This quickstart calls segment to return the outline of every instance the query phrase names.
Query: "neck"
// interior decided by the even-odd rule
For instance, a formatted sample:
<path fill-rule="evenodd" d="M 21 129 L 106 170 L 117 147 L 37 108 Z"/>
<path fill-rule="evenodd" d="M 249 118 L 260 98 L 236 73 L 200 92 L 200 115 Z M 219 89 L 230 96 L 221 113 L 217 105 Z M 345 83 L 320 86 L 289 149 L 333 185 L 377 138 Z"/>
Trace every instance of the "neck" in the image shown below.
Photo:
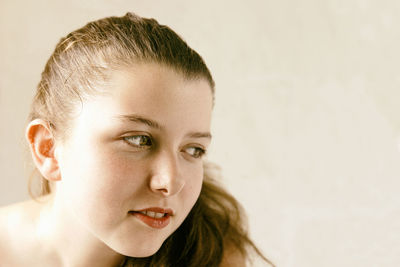
<path fill-rule="evenodd" d="M 37 237 L 47 255 L 53 255 L 52 258 L 58 263 L 53 266 L 78 267 L 90 266 L 103 267 L 118 267 L 123 261 L 125 257 L 113 250 L 87 230 L 84 226 L 73 220 L 64 210 L 55 200 L 54 196 L 47 196 L 46 203 L 43 205 L 37 225 Z"/>

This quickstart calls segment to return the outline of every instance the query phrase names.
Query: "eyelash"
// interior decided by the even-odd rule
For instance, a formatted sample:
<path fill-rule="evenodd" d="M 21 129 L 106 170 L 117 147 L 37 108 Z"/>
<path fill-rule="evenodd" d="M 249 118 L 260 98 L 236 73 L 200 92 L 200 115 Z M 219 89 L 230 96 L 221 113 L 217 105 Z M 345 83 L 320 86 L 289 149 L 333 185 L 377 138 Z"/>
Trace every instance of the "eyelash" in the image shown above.
<path fill-rule="evenodd" d="M 148 147 L 149 147 L 154 144 L 150 136 L 144 135 L 135 135 L 133 136 L 127 136 L 123 137 L 124 141 L 125 141 L 130 145 L 139 148 L 144 149 L 146 145 Z M 146 142 L 145 143 L 139 142 L 139 144 L 134 143 L 128 140 L 133 139 L 139 138 L 138 137 L 142 138 L 146 138 Z M 150 142 L 150 144 L 147 143 Z"/>
<path fill-rule="evenodd" d="M 151 137 L 146 135 L 136 135 L 132 136 L 129 136 L 123 137 L 123 140 L 130 145 L 140 149 L 145 149 L 152 146 L 154 142 L 153 141 Z M 184 152 L 188 154 L 191 157 L 197 159 L 201 158 L 206 154 L 206 150 L 204 148 L 197 146 L 190 146 L 186 148 Z M 137 139 L 138 138 L 145 139 L 143 143 L 142 140 L 139 140 L 139 143 L 134 143 L 129 140 L 133 139 Z M 194 149 L 193 153 L 188 153 L 187 149 Z"/>
<path fill-rule="evenodd" d="M 196 151 L 192 154 L 190 154 L 187 152 L 190 156 L 197 159 L 197 158 L 201 158 L 206 154 L 206 150 L 202 148 L 198 147 L 195 147 L 194 146 L 186 148 L 189 149 L 193 148 Z"/>

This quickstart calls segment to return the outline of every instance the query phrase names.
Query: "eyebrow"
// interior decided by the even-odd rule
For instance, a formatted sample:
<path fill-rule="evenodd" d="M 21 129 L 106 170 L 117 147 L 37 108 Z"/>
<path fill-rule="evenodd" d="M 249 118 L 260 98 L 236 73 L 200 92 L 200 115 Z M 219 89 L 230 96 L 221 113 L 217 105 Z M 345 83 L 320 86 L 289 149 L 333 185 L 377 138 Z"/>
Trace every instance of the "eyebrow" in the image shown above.
<path fill-rule="evenodd" d="M 160 130 L 164 128 L 157 122 L 139 115 L 134 114 L 131 114 L 127 115 L 121 115 L 117 116 L 118 119 L 131 121 L 133 122 L 145 124 L 152 128 L 154 128 Z M 211 139 L 212 137 L 211 133 L 207 132 L 191 132 L 186 135 L 186 136 L 192 138 L 204 138 Z"/>
<path fill-rule="evenodd" d="M 158 123 L 157 122 L 150 119 L 148 119 L 139 115 L 134 114 L 130 114 L 128 115 L 123 115 L 117 116 L 117 118 L 134 122 L 145 124 L 153 128 L 160 129 L 164 128 Z"/>
<path fill-rule="evenodd" d="M 187 136 L 191 138 L 203 138 L 212 139 L 212 137 L 211 133 L 207 132 L 193 132 L 186 135 Z"/>

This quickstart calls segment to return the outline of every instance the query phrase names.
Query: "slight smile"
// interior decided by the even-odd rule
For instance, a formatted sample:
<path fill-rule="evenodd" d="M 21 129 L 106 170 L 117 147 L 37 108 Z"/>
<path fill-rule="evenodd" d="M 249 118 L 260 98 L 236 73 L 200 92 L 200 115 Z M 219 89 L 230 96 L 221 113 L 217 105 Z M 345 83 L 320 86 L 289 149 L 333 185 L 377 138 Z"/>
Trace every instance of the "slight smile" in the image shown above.
<path fill-rule="evenodd" d="M 135 211 L 129 211 L 129 214 L 135 217 L 143 222 L 147 225 L 153 228 L 157 229 L 161 229 L 167 226 L 170 222 L 170 217 L 173 216 L 173 211 L 170 209 L 166 209 L 155 207 L 151 208 L 149 208 L 141 210 Z"/>

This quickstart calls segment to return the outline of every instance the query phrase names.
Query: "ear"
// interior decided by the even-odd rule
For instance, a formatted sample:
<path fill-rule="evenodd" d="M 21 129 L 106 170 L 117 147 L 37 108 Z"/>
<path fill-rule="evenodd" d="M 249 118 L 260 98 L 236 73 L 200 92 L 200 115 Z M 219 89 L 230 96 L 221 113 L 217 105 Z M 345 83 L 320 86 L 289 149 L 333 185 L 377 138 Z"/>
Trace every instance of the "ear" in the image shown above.
<path fill-rule="evenodd" d="M 55 139 L 48 123 L 41 119 L 35 119 L 29 123 L 26 129 L 26 138 L 30 147 L 31 152 L 33 160 L 36 166 L 44 178 L 50 181 L 57 181 L 61 180 L 61 176 L 58 163 L 56 156 L 55 149 Z"/>

